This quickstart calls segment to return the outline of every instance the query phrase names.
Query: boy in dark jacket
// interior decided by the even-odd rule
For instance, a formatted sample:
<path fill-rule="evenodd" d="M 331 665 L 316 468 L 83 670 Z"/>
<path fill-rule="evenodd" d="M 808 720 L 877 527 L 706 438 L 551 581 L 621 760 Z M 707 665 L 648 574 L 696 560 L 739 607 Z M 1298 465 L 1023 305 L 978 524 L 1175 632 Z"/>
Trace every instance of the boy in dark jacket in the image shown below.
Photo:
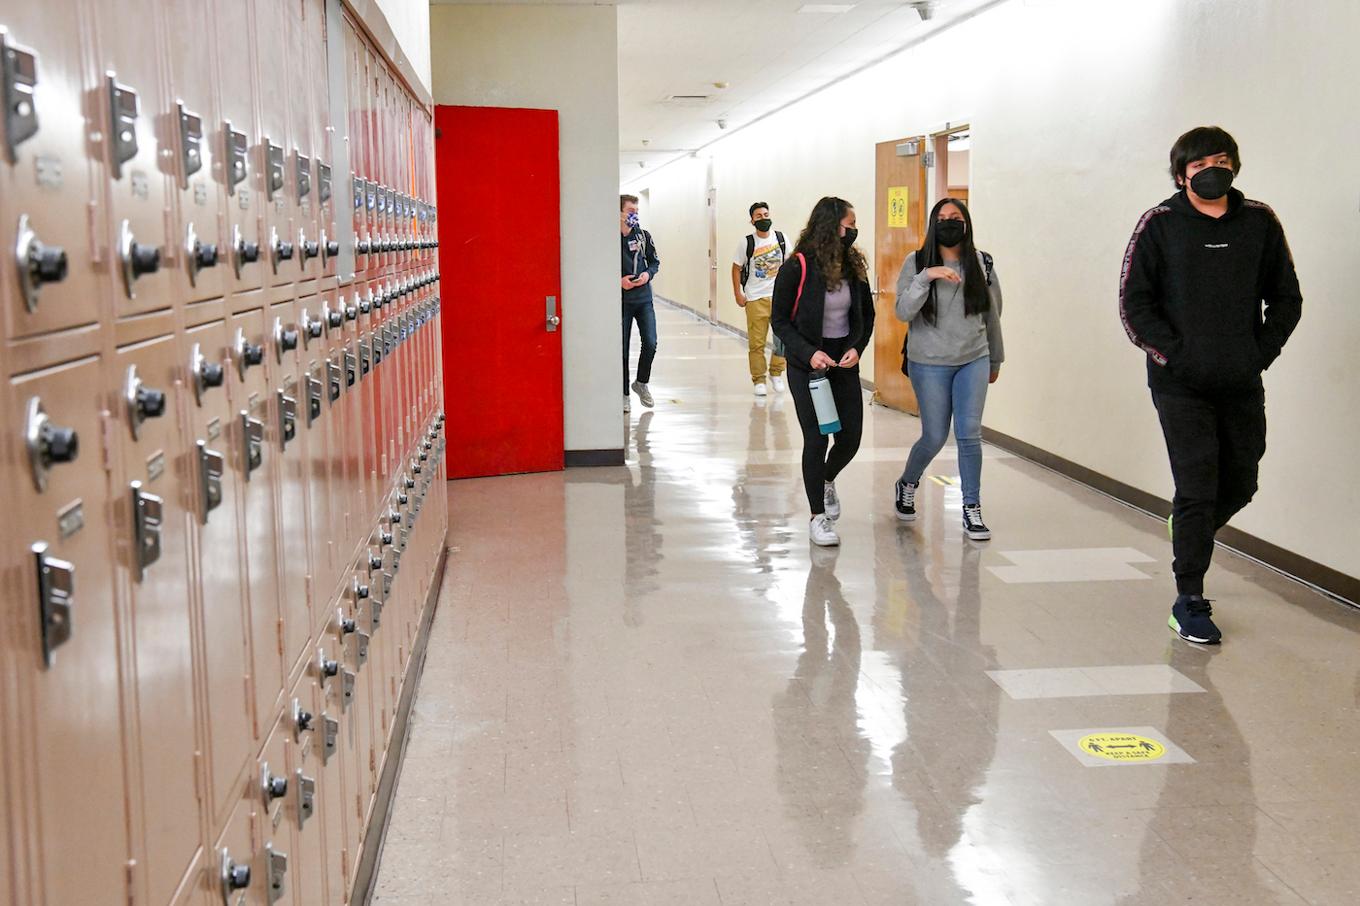
<path fill-rule="evenodd" d="M 1126 250 L 1121 276 L 1120 315 L 1127 334 L 1147 355 L 1148 382 L 1163 430 L 1175 486 L 1171 524 L 1177 592 L 1169 624 L 1184 640 L 1211 645 L 1222 640 L 1202 591 L 1217 531 L 1250 501 L 1257 489 L 1258 467 L 1265 450 L 1266 424 L 1262 372 L 1276 359 L 1301 317 L 1301 295 L 1292 257 L 1279 220 L 1266 204 L 1248 199 L 1230 185 L 1242 166 L 1237 144 L 1226 130 L 1199 126 L 1179 138 L 1170 152 L 1171 174 L 1180 192 L 1142 215 Z"/>
<path fill-rule="evenodd" d="M 657 345 L 657 333 L 651 281 L 659 271 L 659 259 L 651 235 L 640 227 L 638 215 L 638 197 L 631 195 L 620 195 L 620 204 L 623 374 L 624 411 L 629 411 L 629 351 L 633 321 L 637 321 L 641 343 L 641 349 L 636 380 L 632 382 L 631 389 L 638 394 L 641 404 L 650 408 L 655 403 L 648 387 Z"/>

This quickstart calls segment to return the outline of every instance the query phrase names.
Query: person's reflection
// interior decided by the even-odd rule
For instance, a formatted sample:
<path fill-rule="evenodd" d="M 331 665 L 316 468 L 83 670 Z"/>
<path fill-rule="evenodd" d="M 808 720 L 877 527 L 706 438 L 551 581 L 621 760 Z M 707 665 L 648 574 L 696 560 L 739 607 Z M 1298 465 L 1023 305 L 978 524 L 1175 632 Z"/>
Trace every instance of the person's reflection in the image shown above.
<path fill-rule="evenodd" d="M 656 514 L 657 471 L 653 461 L 649 433 L 654 411 L 648 410 L 640 415 L 635 425 L 627 425 L 625 442 L 633 446 L 636 465 L 624 472 L 625 560 L 625 623 L 630 626 L 641 625 L 638 602 L 659 589 L 659 563 L 664 557 L 661 551 L 662 537 Z"/>
<path fill-rule="evenodd" d="M 863 811 L 870 747 L 860 734 L 856 695 L 862 654 L 860 629 L 835 574 L 837 550 L 812 547 L 812 564 L 806 582 L 802 614 L 804 645 L 786 689 L 774 697 L 773 706 L 777 764 L 777 786 L 809 859 L 819 868 L 841 867 L 849 862 L 854 848 L 853 833 L 856 817 Z"/>
<path fill-rule="evenodd" d="M 969 902 L 975 892 L 962 889 L 960 876 L 949 868 L 950 856 L 962 840 L 968 812 L 981 801 L 981 790 L 996 753 L 996 731 L 1001 691 L 983 672 L 994 665 L 994 651 L 981 643 L 980 546 L 948 537 L 939 524 L 931 532 L 903 532 L 890 525 L 877 537 L 880 561 L 896 561 L 903 570 L 904 583 L 894 583 L 878 599 L 873 622 L 875 646 L 895 662 L 899 670 L 906 734 L 892 751 L 892 786 L 913 810 L 915 820 L 898 834 L 909 850 L 928 857 L 932 864 L 915 882 L 918 891 L 935 902 Z"/>
<path fill-rule="evenodd" d="M 785 496 L 788 485 L 786 466 L 770 460 L 781 450 L 787 450 L 788 427 L 782 400 L 776 398 L 767 403 L 761 401 L 751 404 L 748 420 L 747 448 L 740 460 L 732 490 L 734 522 L 742 545 L 764 581 L 773 574 L 789 533 L 787 528 L 792 511 Z"/>
<path fill-rule="evenodd" d="M 1207 875 L 1227 898 L 1238 903 L 1275 902 L 1280 894 L 1280 884 L 1255 857 L 1258 822 L 1271 820 L 1256 807 L 1251 751 L 1222 696 L 1209 677 L 1212 653 L 1175 638 L 1168 641 L 1167 664 L 1205 689 L 1205 693 L 1170 694 L 1164 730 L 1168 739 L 1199 759 L 1212 755 L 1213 764 L 1169 765 L 1162 769 L 1166 776 L 1153 817 L 1146 830 L 1139 859 L 1139 889 L 1119 899 L 1120 904 L 1145 904 L 1148 891 L 1201 884 Z M 1203 809 L 1202 824 L 1195 826 L 1184 819 L 1188 809 Z M 1212 840 L 1203 828 L 1214 826 Z"/>

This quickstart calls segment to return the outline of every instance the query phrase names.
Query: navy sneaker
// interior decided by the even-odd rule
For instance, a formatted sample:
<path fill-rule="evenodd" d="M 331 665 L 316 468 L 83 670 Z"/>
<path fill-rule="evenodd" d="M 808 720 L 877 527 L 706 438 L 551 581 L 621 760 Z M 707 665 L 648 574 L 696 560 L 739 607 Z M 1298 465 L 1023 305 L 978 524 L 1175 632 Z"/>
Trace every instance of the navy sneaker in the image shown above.
<path fill-rule="evenodd" d="M 1212 609 L 1210 602 L 1202 598 L 1191 598 L 1187 596 L 1180 596 L 1175 601 L 1168 624 L 1181 638 L 1194 643 L 1209 645 L 1220 644 L 1222 635 L 1220 631 L 1211 619 Z"/>

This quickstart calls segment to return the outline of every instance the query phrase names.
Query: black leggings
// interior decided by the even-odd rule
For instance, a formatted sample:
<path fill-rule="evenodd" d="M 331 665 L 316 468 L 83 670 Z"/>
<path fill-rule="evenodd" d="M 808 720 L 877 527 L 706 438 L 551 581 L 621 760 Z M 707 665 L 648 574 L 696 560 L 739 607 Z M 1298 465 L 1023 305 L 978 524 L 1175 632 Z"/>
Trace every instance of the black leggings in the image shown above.
<path fill-rule="evenodd" d="M 803 434 L 802 473 L 810 510 L 814 516 L 824 512 L 824 482 L 833 481 L 855 456 L 860 444 L 863 425 L 863 399 L 858 365 L 852 368 L 833 368 L 826 374 L 831 386 L 841 425 L 828 454 L 829 436 L 821 434 L 809 388 L 812 373 L 790 363 L 787 370 L 789 386 Z M 849 347 L 847 338 L 824 339 L 821 349 L 837 361 Z"/>

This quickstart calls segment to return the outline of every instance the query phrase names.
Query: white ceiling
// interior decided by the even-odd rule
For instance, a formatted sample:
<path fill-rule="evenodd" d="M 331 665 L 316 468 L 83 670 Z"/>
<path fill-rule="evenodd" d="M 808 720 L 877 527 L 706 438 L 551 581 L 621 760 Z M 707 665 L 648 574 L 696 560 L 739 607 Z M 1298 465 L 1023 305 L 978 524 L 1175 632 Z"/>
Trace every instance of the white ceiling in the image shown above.
<path fill-rule="evenodd" d="M 619 57 L 620 181 L 634 180 L 642 172 L 682 156 L 891 54 L 994 0 L 841 0 L 847 11 L 830 13 L 800 12 L 806 0 L 547 0 L 492 0 L 496 2 L 542 5 L 616 5 L 618 9 Z M 705 95 L 708 100 L 678 103 L 667 99 L 677 95 Z M 484 3 L 488 0 L 431 0 L 437 3 Z"/>

